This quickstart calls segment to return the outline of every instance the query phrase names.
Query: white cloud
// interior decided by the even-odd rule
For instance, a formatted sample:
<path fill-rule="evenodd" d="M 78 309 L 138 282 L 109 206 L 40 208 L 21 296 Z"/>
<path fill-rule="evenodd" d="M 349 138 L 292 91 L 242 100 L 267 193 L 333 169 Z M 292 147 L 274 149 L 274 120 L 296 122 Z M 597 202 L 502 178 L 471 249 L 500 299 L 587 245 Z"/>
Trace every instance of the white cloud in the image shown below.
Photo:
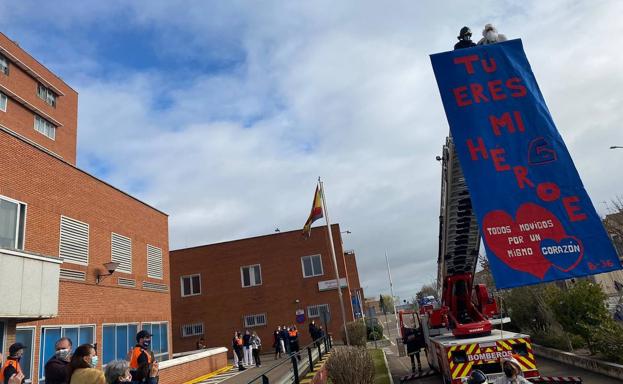
<path fill-rule="evenodd" d="M 154 69 L 143 73 L 127 69 L 113 77 L 92 77 L 103 64 L 91 56 L 97 44 L 81 34 L 56 36 L 52 42 L 65 40 L 59 53 L 39 42 L 41 35 L 28 35 L 27 21 L 3 20 L 25 36 L 65 79 L 80 92 L 79 148 L 82 167 L 106 172 L 104 178 L 170 214 L 171 247 L 177 248 L 269 233 L 276 227 L 285 230 L 300 228 L 307 216 L 316 178 L 324 177 L 331 219 L 353 233 L 344 237 L 345 247 L 356 249 L 362 284 L 371 296 L 387 289 L 384 252 L 390 253 L 396 292 L 406 299 L 436 276 L 440 170 L 436 160 L 448 129 L 427 54 L 450 49 L 461 26 L 470 25 L 476 38 L 485 22 L 493 21 L 509 38 L 521 37 L 546 100 L 597 208 L 603 212 L 600 202 L 623 193 L 623 179 L 611 174 L 623 165 L 623 152 L 609 151 L 608 146 L 623 143 L 623 135 L 616 123 L 623 117 L 621 52 L 613 45 L 623 28 L 615 17 L 623 10 L 620 2 L 490 2 L 448 4 L 401 2 L 390 5 L 373 2 L 321 2 L 307 3 L 189 2 L 184 7 L 176 3 L 149 1 L 126 6 L 112 1 L 93 12 L 82 12 L 80 7 L 60 7 L 58 29 L 70 31 L 97 22 L 109 24 L 122 13 L 127 24 L 156 29 L 154 45 L 162 57 L 193 60 L 231 59 L 235 65 L 228 69 L 196 75 L 183 83 L 175 83 L 180 75 Z M 18 14 L 39 11 L 26 5 Z"/>

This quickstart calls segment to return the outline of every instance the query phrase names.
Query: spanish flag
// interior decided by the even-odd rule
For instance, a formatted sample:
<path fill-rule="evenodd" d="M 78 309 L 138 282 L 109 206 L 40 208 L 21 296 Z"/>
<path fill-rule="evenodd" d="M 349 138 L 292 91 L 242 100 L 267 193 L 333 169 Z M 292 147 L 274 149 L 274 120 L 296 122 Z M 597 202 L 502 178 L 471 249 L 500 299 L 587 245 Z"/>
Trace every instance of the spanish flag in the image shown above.
<path fill-rule="evenodd" d="M 311 234 L 311 227 L 312 223 L 319 219 L 323 217 L 322 200 L 321 191 L 319 186 L 317 186 L 314 197 L 312 208 L 309 216 L 307 220 L 304 225 L 303 232 L 303 236 L 309 238 Z"/>

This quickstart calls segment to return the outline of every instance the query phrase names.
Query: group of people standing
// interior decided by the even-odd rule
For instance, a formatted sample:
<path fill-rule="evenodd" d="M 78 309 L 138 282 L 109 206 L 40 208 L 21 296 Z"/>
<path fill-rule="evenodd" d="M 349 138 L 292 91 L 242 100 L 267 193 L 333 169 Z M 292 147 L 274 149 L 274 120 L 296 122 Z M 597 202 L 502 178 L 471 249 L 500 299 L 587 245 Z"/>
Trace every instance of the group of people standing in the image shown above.
<path fill-rule="evenodd" d="M 244 336 L 238 331 L 234 332 L 234 336 L 232 340 L 232 347 L 233 351 L 234 365 L 238 367 L 240 371 L 244 370 L 254 364 L 257 367 L 261 367 L 261 361 L 260 357 L 261 349 L 261 340 L 255 331 L 251 332 L 246 329 Z"/>
<path fill-rule="evenodd" d="M 158 384 L 158 363 L 155 359 L 153 353 L 150 349 L 151 335 L 148 331 L 142 330 L 136 334 L 137 344 L 129 351 L 127 360 L 115 360 L 106 364 L 104 371 L 97 368 L 99 359 L 95 347 L 91 344 L 85 344 L 78 346 L 74 351 L 72 340 L 67 337 L 63 337 L 55 342 L 55 353 L 46 363 L 44 369 L 45 380 L 46 384 L 117 384 L 122 383 L 145 384 Z M 25 379 L 20 364 L 20 360 L 26 347 L 20 343 L 13 343 L 9 349 L 9 356 L 3 364 L 0 373 L 0 384 L 22 384 Z"/>
<path fill-rule="evenodd" d="M 492 44 L 500 42 L 507 41 L 507 37 L 503 34 L 498 33 L 497 29 L 491 24 L 486 24 L 484 28 L 482 33 L 483 37 L 476 44 L 471 40 L 472 34 L 470 28 L 466 26 L 462 27 L 457 38 L 459 42 L 455 44 L 454 48 L 455 50 L 459 49 L 470 48 L 479 45 L 483 45 Z"/>
<path fill-rule="evenodd" d="M 275 359 L 282 358 L 280 357 L 288 355 L 290 356 L 296 354 L 298 361 L 302 360 L 298 353 L 300 349 L 299 342 L 299 333 L 295 325 L 289 327 L 285 326 L 278 326 L 273 335 L 274 339 L 273 347 L 275 350 Z M 309 325 L 309 333 L 313 341 L 316 342 L 324 336 L 324 331 L 322 326 L 317 326 L 313 320 Z"/>

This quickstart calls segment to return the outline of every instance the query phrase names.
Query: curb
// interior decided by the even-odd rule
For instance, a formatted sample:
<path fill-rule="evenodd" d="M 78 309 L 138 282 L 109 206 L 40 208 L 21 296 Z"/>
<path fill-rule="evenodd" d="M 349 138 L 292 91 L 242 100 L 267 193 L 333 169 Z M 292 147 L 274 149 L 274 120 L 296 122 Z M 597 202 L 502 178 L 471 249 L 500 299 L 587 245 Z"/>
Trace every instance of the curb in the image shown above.
<path fill-rule="evenodd" d="M 386 355 L 386 351 L 383 349 L 381 349 L 383 352 L 384 361 L 387 372 L 389 379 L 390 384 L 394 384 L 393 379 L 389 366 Z"/>
<path fill-rule="evenodd" d="M 198 383 L 202 381 L 204 381 L 210 378 L 218 375 L 221 373 L 226 372 L 233 368 L 233 366 L 231 365 L 227 365 L 227 366 L 194 379 L 186 382 L 183 384 L 193 384 Z"/>
<path fill-rule="evenodd" d="M 533 350 L 536 355 L 551 359 L 556 361 L 574 366 L 596 373 L 617 379 L 623 380 L 623 365 L 602 361 L 589 357 L 579 356 L 573 353 L 545 347 L 533 343 Z"/>

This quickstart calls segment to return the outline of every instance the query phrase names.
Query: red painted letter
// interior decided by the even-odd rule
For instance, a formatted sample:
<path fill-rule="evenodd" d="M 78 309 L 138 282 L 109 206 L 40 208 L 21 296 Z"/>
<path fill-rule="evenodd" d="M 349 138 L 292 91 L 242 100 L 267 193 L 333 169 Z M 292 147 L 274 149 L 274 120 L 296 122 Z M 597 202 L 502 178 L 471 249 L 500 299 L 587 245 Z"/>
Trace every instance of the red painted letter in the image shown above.
<path fill-rule="evenodd" d="M 468 74 L 473 74 L 475 73 L 473 65 L 473 62 L 478 60 L 478 56 L 476 55 L 470 55 L 468 56 L 458 57 L 454 59 L 454 64 L 464 64 L 466 68 Z"/>
<path fill-rule="evenodd" d="M 490 66 L 487 62 L 486 59 L 481 59 L 481 63 L 483 68 L 485 71 L 485 72 L 490 73 L 495 72 L 495 71 L 497 68 L 495 60 L 493 58 L 489 58 Z"/>
<path fill-rule="evenodd" d="M 518 185 L 522 190 L 524 187 L 524 183 L 530 187 L 534 187 L 534 183 L 527 178 L 527 170 L 528 169 L 523 166 L 515 166 L 513 169 Z"/>
<path fill-rule="evenodd" d="M 487 159 L 488 155 L 483 139 L 479 137 L 477 140 L 478 141 L 478 145 L 479 146 L 475 147 L 471 138 L 467 140 L 467 144 L 471 157 L 472 161 L 478 160 L 478 153 L 480 153 L 481 154 L 483 159 Z"/>
<path fill-rule="evenodd" d="M 506 164 L 503 163 L 505 163 L 505 159 L 503 155 L 505 154 L 505 150 L 502 148 L 496 148 L 490 150 L 491 155 L 496 171 L 507 171 L 511 169 L 510 165 Z"/>
<path fill-rule="evenodd" d="M 467 87 L 465 86 L 461 86 L 463 87 L 454 88 L 453 91 L 455 98 L 456 101 L 458 106 L 463 107 L 472 104 L 472 101 L 469 99 L 467 93 L 466 95 Z"/>
<path fill-rule="evenodd" d="M 569 196 L 571 197 L 566 197 L 562 199 L 565 209 L 571 221 L 581 221 L 587 219 L 587 215 L 580 212 L 581 208 L 574 203 L 579 203 L 579 198 L 576 196 Z"/>
<path fill-rule="evenodd" d="M 488 102 L 489 100 L 483 93 L 483 87 L 479 84 L 477 83 L 473 83 L 469 85 L 475 102 L 480 103 L 481 98 L 484 102 Z"/>
<path fill-rule="evenodd" d="M 527 90 L 525 86 L 521 84 L 521 79 L 519 78 L 511 78 L 506 81 L 506 87 L 517 92 L 515 92 L 510 93 L 512 97 L 517 98 L 526 96 L 527 92 Z"/>
<path fill-rule="evenodd" d="M 560 196 L 560 190 L 556 183 L 549 182 L 540 183 L 537 187 L 537 194 L 540 199 L 546 202 L 551 202 L 557 200 Z"/>
<path fill-rule="evenodd" d="M 490 123 L 494 133 L 497 137 L 501 135 L 500 127 L 506 127 L 509 133 L 515 132 L 514 124 L 513 123 L 509 112 L 505 112 L 499 119 L 493 115 L 489 116 Z"/>
<path fill-rule="evenodd" d="M 488 81 L 488 88 L 493 100 L 503 100 L 507 98 L 506 94 L 503 91 L 501 87 L 502 82 L 503 81 L 499 80 Z"/>

